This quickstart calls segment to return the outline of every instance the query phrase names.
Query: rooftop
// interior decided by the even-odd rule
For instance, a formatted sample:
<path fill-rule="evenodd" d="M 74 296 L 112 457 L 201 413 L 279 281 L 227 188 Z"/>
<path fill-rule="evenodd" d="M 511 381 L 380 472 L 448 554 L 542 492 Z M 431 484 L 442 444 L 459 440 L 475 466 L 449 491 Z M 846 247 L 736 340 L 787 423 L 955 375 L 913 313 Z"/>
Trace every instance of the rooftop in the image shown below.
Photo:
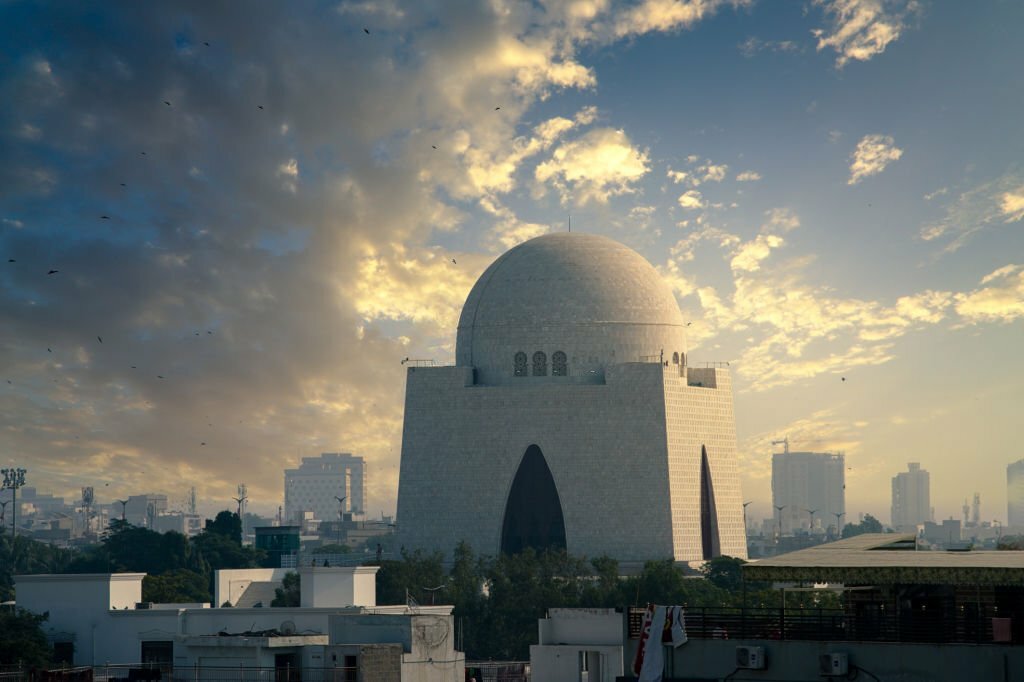
<path fill-rule="evenodd" d="M 1024 551 L 916 551 L 916 539 L 914 534 L 865 534 L 758 561 L 742 566 L 745 579 L 759 581 L 865 584 L 1024 585 Z"/>

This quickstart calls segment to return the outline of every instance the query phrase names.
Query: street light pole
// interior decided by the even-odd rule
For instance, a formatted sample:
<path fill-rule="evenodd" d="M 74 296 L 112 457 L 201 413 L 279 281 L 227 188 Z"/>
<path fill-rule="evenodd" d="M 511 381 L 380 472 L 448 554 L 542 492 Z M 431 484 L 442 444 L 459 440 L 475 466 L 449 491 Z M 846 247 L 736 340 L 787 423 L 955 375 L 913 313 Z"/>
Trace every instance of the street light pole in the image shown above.
<path fill-rule="evenodd" d="M 815 509 L 813 510 L 809 509 L 806 509 L 810 516 L 810 525 L 809 534 L 813 533 L 814 525 L 814 514 L 819 510 Z"/>
<path fill-rule="evenodd" d="M 778 513 L 777 530 L 777 541 L 781 539 L 781 514 L 783 510 L 787 507 L 787 505 L 776 506 L 774 506 Z"/>
<path fill-rule="evenodd" d="M 744 537 L 746 538 L 748 533 L 747 520 L 747 508 L 753 501 L 747 501 L 742 504 L 743 508 L 744 532 Z"/>
<path fill-rule="evenodd" d="M 832 513 L 836 518 L 836 536 L 841 538 L 841 532 L 840 519 L 845 515 L 845 511 L 841 513 Z"/>
<path fill-rule="evenodd" d="M 122 504 L 122 522 L 126 524 L 126 506 L 129 500 L 117 500 L 118 503 Z"/>
<path fill-rule="evenodd" d="M 25 485 L 25 475 L 28 471 L 23 468 L 4 468 L 0 472 L 3 476 L 3 484 L 0 488 L 8 488 L 12 490 L 12 529 L 13 537 L 16 538 L 17 534 L 16 520 L 17 504 L 16 499 L 17 489 Z"/>
<path fill-rule="evenodd" d="M 6 507 L 11 501 L 2 501 L 0 504 L 0 534 L 2 534 L 6 531 L 5 516 Z"/>

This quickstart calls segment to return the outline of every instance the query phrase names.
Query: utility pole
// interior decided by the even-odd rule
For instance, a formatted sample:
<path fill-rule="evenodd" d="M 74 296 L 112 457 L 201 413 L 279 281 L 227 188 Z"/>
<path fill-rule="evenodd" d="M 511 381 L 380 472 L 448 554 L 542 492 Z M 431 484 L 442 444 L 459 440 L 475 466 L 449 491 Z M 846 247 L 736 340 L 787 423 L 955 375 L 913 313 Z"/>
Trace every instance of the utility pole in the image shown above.
<path fill-rule="evenodd" d="M 3 484 L 0 489 L 12 489 L 12 530 L 13 536 L 15 539 L 17 535 L 16 518 L 17 506 L 16 497 L 18 488 L 23 487 L 25 483 L 25 475 L 28 471 L 23 468 L 5 468 L 0 471 L 3 476 Z"/>

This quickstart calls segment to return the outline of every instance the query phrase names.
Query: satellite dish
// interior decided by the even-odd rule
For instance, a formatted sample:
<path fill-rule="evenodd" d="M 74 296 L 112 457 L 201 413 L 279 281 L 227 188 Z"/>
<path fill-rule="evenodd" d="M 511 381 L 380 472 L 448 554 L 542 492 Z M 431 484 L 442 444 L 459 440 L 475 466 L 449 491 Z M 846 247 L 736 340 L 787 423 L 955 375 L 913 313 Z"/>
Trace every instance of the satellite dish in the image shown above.
<path fill-rule="evenodd" d="M 286 620 L 281 623 L 279 630 L 282 635 L 294 635 L 296 632 L 296 626 L 294 622 L 289 620 Z"/>

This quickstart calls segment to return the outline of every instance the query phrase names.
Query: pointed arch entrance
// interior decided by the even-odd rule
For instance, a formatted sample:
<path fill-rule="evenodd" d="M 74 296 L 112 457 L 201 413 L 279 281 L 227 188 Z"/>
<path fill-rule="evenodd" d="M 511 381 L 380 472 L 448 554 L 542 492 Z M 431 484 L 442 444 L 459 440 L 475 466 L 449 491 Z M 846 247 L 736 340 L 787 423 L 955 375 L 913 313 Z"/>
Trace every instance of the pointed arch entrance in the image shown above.
<path fill-rule="evenodd" d="M 706 447 L 702 444 L 700 480 L 700 499 L 702 554 L 704 561 L 721 555 L 719 532 L 713 486 Z"/>
<path fill-rule="evenodd" d="M 501 552 L 507 554 L 517 554 L 528 548 L 538 551 L 549 549 L 566 549 L 566 536 L 563 513 L 557 489 L 549 468 L 541 450 L 537 445 L 531 445 L 525 452 L 513 481 L 506 505 L 501 538 Z"/>

